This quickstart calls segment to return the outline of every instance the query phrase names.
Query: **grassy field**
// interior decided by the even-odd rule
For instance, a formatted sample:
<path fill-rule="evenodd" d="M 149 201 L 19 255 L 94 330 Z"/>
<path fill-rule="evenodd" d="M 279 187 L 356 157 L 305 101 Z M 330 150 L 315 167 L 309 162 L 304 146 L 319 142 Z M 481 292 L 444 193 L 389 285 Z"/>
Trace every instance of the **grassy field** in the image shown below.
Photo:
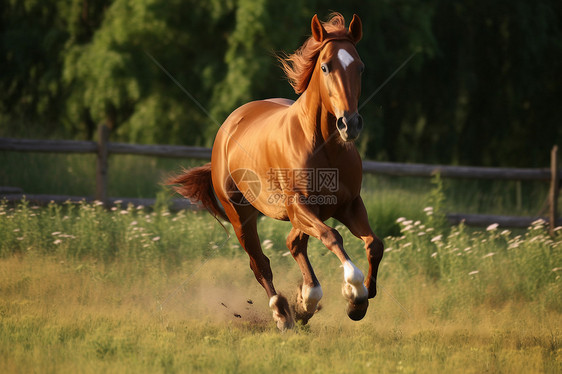
<path fill-rule="evenodd" d="M 96 205 L 71 205 L 34 208 L 25 203 L 15 207 L 0 204 L 0 366 L 5 373 L 192 372 L 235 373 L 291 372 L 304 373 L 404 372 L 411 373 L 458 372 L 553 373 L 562 372 L 562 251 L 562 229 L 551 239 L 540 221 L 524 232 L 512 233 L 493 226 L 480 231 L 443 225 L 439 191 L 433 193 L 437 206 L 424 210 L 423 201 L 413 205 L 415 216 L 392 218 L 397 234 L 385 238 L 386 252 L 381 266 L 379 291 L 364 320 L 355 323 L 347 318 L 340 289 L 343 276 L 338 260 L 315 239 L 310 242 L 310 257 L 324 290 L 323 307 L 309 323 L 285 334 L 277 331 L 264 293 L 251 274 L 247 258 L 234 238 L 225 232 L 216 221 L 203 212 L 171 213 L 164 209 L 153 211 L 128 207 L 106 210 Z M 259 221 L 261 238 L 272 263 L 277 288 L 290 297 L 300 279 L 300 272 L 284 245 L 289 225 L 264 218 Z M 360 268 L 367 269 L 361 242 L 338 226 L 350 255 Z M 391 205 L 372 205 L 369 209 L 392 209 Z"/>
<path fill-rule="evenodd" d="M 93 196 L 95 189 L 95 155 L 88 155 L 0 152 L 0 186 L 20 187 L 26 194 L 49 194 L 83 196 Z M 446 178 L 443 182 L 444 205 L 443 209 L 447 212 L 538 216 L 545 204 L 548 192 L 548 183 L 543 182 L 523 181 L 452 180 Z M 427 198 L 435 186 L 429 178 L 405 178 L 365 175 L 363 183 L 363 196 L 368 208 L 371 222 L 379 236 L 398 235 L 401 231 L 395 220 L 402 216 L 417 220 L 424 218 L 423 210 L 428 204 Z M 190 167 L 203 164 L 202 160 L 183 160 L 136 156 L 113 155 L 109 158 L 108 187 L 108 197 L 138 197 L 153 198 L 159 195 L 171 197 L 171 193 L 160 185 L 169 176 L 180 171 L 182 167 Z"/>

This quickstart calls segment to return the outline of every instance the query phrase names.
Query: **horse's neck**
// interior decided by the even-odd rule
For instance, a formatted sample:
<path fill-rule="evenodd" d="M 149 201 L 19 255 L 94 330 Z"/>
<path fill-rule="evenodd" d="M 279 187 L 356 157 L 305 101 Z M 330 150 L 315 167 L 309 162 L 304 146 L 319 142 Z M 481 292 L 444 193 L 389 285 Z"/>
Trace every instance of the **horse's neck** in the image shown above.
<path fill-rule="evenodd" d="M 294 112 L 299 116 L 299 122 L 302 128 L 304 136 L 312 148 L 325 147 L 332 153 L 344 149 L 338 141 L 338 137 L 336 126 L 336 119 L 333 115 L 329 113 L 325 106 L 321 103 L 320 95 L 317 89 L 312 88 L 305 91 L 297 101 L 293 105 L 298 109 Z"/>

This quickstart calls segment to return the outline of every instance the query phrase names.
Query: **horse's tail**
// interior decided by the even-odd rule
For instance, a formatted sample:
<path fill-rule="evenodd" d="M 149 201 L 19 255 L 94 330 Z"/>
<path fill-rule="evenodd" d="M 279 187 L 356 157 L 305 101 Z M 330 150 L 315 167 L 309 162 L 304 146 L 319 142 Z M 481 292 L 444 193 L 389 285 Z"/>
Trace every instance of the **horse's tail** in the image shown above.
<path fill-rule="evenodd" d="M 190 170 L 184 169 L 183 173 L 169 178 L 166 182 L 167 185 L 173 185 L 174 190 L 178 193 L 189 199 L 193 202 L 200 202 L 215 218 L 219 217 L 227 221 L 229 221 L 224 211 L 219 205 L 214 192 L 211 175 L 211 163 L 207 163 L 206 165 L 189 169 Z"/>

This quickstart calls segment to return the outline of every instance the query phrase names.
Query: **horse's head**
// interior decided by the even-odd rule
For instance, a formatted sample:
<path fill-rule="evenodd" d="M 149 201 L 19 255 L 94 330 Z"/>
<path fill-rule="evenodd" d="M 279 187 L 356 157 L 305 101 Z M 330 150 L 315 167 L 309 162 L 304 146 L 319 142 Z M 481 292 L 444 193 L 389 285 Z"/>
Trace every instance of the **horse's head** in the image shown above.
<path fill-rule="evenodd" d="M 311 24 L 313 38 L 318 42 L 324 44 L 316 63 L 315 70 L 322 100 L 327 109 L 337 120 L 336 125 L 341 137 L 345 141 L 353 141 L 358 137 L 363 126 L 363 120 L 358 111 L 358 102 L 361 90 L 361 74 L 365 68 L 354 45 L 362 38 L 362 25 L 359 17 L 354 15 L 345 38 L 336 38 L 332 39 L 315 14 Z"/>

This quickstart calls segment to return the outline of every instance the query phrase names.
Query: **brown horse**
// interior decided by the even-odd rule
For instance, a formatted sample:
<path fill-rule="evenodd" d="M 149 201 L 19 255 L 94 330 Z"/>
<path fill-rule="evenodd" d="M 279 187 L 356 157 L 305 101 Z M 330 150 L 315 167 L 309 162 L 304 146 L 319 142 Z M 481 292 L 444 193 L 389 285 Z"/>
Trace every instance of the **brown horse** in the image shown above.
<path fill-rule="evenodd" d="M 383 244 L 370 227 L 365 207 L 360 195 L 362 176 L 362 163 L 353 141 L 357 138 L 362 128 L 362 118 L 358 113 L 358 99 L 360 95 L 361 76 L 364 66 L 354 46 L 362 38 L 362 23 L 356 14 L 346 30 L 343 16 L 335 13 L 327 23 L 321 23 L 315 14 L 311 22 L 312 36 L 294 54 L 280 59 L 288 78 L 299 97 L 296 102 L 286 99 L 273 99 L 250 102 L 235 110 L 226 120 L 218 132 L 213 146 L 211 164 L 191 169 L 169 181 L 185 197 L 201 202 L 215 217 L 219 216 L 232 224 L 238 240 L 249 256 L 251 269 L 269 297 L 269 305 L 279 329 L 292 328 L 295 319 L 307 322 L 316 311 L 323 293 L 307 255 L 307 244 L 309 236 L 317 238 L 340 259 L 344 269 L 343 295 L 348 301 L 347 315 L 354 320 L 361 320 L 367 311 L 368 299 L 376 296 L 376 279 L 378 266 L 383 256 Z M 293 227 L 287 239 L 287 246 L 303 273 L 303 282 L 292 310 L 286 298 L 276 292 L 269 260 L 263 253 L 257 231 L 258 212 L 275 219 L 291 221 Z M 345 252 L 341 235 L 323 222 L 332 217 L 343 223 L 356 236 L 364 241 L 370 270 L 366 279 Z"/>

